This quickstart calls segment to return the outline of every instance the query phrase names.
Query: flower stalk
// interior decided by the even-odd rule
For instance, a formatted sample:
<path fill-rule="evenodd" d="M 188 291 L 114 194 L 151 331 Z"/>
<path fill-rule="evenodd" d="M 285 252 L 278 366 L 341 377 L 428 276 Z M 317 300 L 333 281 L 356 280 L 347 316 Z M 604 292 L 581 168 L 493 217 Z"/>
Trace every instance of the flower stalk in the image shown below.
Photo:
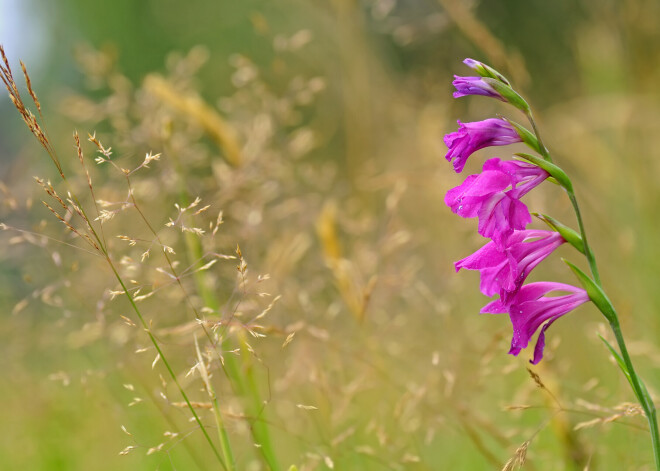
<path fill-rule="evenodd" d="M 255 378 L 250 353 L 247 348 L 247 339 L 244 331 L 238 331 L 238 342 L 230 338 L 222 340 L 215 348 L 221 348 L 223 343 L 228 350 L 240 349 L 240 362 L 232 355 L 224 356 L 219 362 L 237 394 L 241 396 L 246 396 L 247 408 L 247 415 L 251 417 L 250 430 L 255 444 L 262 459 L 271 471 L 279 471 L 281 467 L 277 459 L 272 443 L 269 424 L 263 419 L 264 401 Z M 220 302 L 214 292 L 209 286 L 203 272 L 195 271 L 193 275 L 195 285 L 205 305 L 217 313 L 221 307 Z M 187 254 L 191 264 L 204 258 L 203 249 L 198 239 L 192 234 L 186 233 L 184 238 Z M 180 182 L 179 195 L 181 202 L 184 206 L 189 203 L 187 194 L 184 190 L 183 178 Z M 185 170 L 173 152 L 173 160 L 177 168 L 177 174 L 185 177 Z"/>
<path fill-rule="evenodd" d="M 588 243 L 581 213 L 574 191 L 571 188 L 570 190 L 566 190 L 570 201 L 574 209 L 584 249 L 584 254 L 588 262 L 594 280 L 600 287 L 601 283 L 595 257 Z"/>
<path fill-rule="evenodd" d="M 574 210 L 580 234 L 548 216 L 536 215 L 586 257 L 591 277 L 569 262 L 564 260 L 578 278 L 584 289 L 560 283 L 539 282 L 522 285 L 526 276 L 536 264 L 519 267 L 523 258 L 515 257 L 524 245 L 527 222 L 512 211 L 495 213 L 496 204 L 506 195 L 517 191 L 518 182 L 513 181 L 510 191 L 506 179 L 490 177 L 485 166 L 481 175 L 471 175 L 462 186 L 449 191 L 445 201 L 452 211 L 464 217 L 495 218 L 499 222 L 488 231 L 479 230 L 480 234 L 498 244 L 495 251 L 491 242 L 469 257 L 458 262 L 455 268 L 480 269 L 482 278 L 482 293 L 491 296 L 499 289 L 500 298 L 486 305 L 481 312 L 509 313 L 514 330 L 510 353 L 516 355 L 527 346 L 532 335 L 540 329 L 534 353 L 533 364 L 541 360 L 545 343 L 545 332 L 553 322 L 584 302 L 591 300 L 608 321 L 618 345 L 619 352 L 603 339 L 628 381 L 648 420 L 656 467 L 660 471 L 660 436 L 655 405 L 647 389 L 635 370 L 622 333 L 618 314 L 603 289 L 594 253 L 588 243 L 584 222 L 571 180 L 561 168 L 556 165 L 542 139 L 531 109 L 503 75 L 485 64 L 468 58 L 463 62 L 478 73 L 479 77 L 454 77 L 455 97 L 474 95 L 498 99 L 519 109 L 527 118 L 532 128 L 533 136 L 523 127 L 505 118 L 459 125 L 459 131 L 446 136 L 445 141 L 449 149 L 446 159 L 453 162 L 455 171 L 460 172 L 470 154 L 484 147 L 506 144 L 516 140 L 511 137 L 511 130 L 515 131 L 519 139 L 537 152 L 541 157 L 523 153 L 514 154 L 542 170 L 565 190 Z M 554 297 L 544 296 L 551 291 L 568 291 L 571 295 Z M 552 250 L 548 246 L 547 253 L 538 252 L 534 263 L 539 263 Z M 480 197 L 479 215 L 473 208 L 476 197 Z M 519 277 L 514 284 L 508 277 L 514 273 Z M 498 182 L 499 188 L 493 183 L 486 185 L 483 181 Z M 502 122 L 509 123 L 510 127 L 502 126 Z"/>
<path fill-rule="evenodd" d="M 184 389 L 179 382 L 176 374 L 172 368 L 154 336 L 151 332 L 147 323 L 131 294 L 110 258 L 106 253 L 106 259 L 113 273 L 118 281 L 145 331 L 174 383 L 177 387 L 188 408 L 192 414 L 195 421 L 199 427 L 210 446 L 223 469 L 229 471 L 234 468 L 227 469 L 227 463 L 223 459 L 196 411 L 192 405 Z M 225 444 L 223 443 L 223 450 Z"/>
<path fill-rule="evenodd" d="M 528 109 L 525 114 L 529 121 L 532 127 L 534 134 L 538 140 L 540 153 L 546 161 L 552 162 L 552 159 L 547 148 L 544 144 L 539 132 L 536 122 L 533 117 L 531 109 Z"/>

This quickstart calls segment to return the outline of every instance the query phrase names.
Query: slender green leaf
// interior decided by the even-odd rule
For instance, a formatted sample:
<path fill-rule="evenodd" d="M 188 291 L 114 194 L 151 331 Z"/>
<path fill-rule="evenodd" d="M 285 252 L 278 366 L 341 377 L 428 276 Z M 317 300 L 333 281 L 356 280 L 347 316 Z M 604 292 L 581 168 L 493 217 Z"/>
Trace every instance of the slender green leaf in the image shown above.
<path fill-rule="evenodd" d="M 508 85 L 497 79 L 485 77 L 482 80 L 487 83 L 509 103 L 524 112 L 528 112 L 530 108 L 526 101 Z"/>
<path fill-rule="evenodd" d="M 633 389 L 634 391 L 634 385 L 629 371 L 622 357 L 606 339 L 599 334 L 598 335 L 603 342 L 609 350 L 612 355 L 615 359 L 618 365 Z"/>
<path fill-rule="evenodd" d="M 510 82 L 505 76 L 495 69 L 488 65 L 484 63 L 478 61 L 474 61 L 474 66 L 471 66 L 480 76 L 485 77 L 489 77 L 499 81 L 509 86 L 510 86 Z"/>
<path fill-rule="evenodd" d="M 614 308 L 610 300 L 601 288 L 587 275 L 581 270 L 573 264 L 565 259 L 562 259 L 571 269 L 578 279 L 595 305 L 600 310 L 610 323 L 618 322 L 617 316 Z"/>
<path fill-rule="evenodd" d="M 557 232 L 571 245 L 584 255 L 585 253 L 584 245 L 582 239 L 582 238 L 578 232 L 548 215 L 537 213 L 531 213 L 536 217 L 547 224 L 552 229 Z"/>
<path fill-rule="evenodd" d="M 522 125 L 507 118 L 501 117 L 506 121 L 513 127 L 518 134 L 522 141 L 538 153 L 541 154 L 543 153 L 537 138 L 534 134 Z"/>
<path fill-rule="evenodd" d="M 558 181 L 560 185 L 570 192 L 573 192 L 572 182 L 563 170 L 556 165 L 540 157 L 525 153 L 515 153 L 514 155 L 533 163 L 547 172 Z"/>

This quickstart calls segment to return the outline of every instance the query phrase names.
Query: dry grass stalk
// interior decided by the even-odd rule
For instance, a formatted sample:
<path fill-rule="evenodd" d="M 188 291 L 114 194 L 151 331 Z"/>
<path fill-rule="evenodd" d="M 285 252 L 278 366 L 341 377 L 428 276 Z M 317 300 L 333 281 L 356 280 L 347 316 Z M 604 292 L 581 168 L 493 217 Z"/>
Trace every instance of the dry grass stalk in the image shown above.
<path fill-rule="evenodd" d="M 214 405 L 210 402 L 205 402 L 191 401 L 191 404 L 194 408 L 199 409 L 212 409 Z M 170 405 L 174 407 L 181 408 L 186 408 L 189 406 L 184 402 L 171 402 Z"/>
<path fill-rule="evenodd" d="M 139 288 L 132 293 L 127 287 L 127 283 L 119 272 L 108 250 L 103 234 L 103 221 L 108 219 L 108 215 L 98 210 L 99 231 L 95 229 L 93 222 L 87 215 L 75 194 L 70 190 L 66 201 L 59 197 L 50 183 L 36 180 L 51 198 L 55 199 L 65 212 L 63 217 L 47 203 L 43 202 L 50 212 L 73 233 L 92 245 L 99 255 L 103 256 L 121 288 L 120 292 L 126 296 L 143 330 L 147 335 L 157 354 L 152 366 L 153 369 L 158 361 L 162 362 L 183 398 L 196 423 L 199 427 L 222 467 L 230 471 L 234 469 L 223 444 L 223 459 L 187 396 L 168 360 L 166 358 L 158 341 L 152 332 L 151 321 L 147 321 L 135 303 L 151 294 L 139 296 Z M 68 181 L 63 171 L 58 158 L 37 118 L 25 106 L 14 80 L 4 49 L 0 45 L 0 55 L 4 64 L 0 64 L 0 77 L 8 90 L 11 100 L 31 132 L 45 149 L 56 167 L 63 182 L 68 185 Z M 89 190 L 95 205 L 97 205 L 91 178 L 85 166 L 83 153 L 78 134 L 75 132 L 74 136 L 79 162 L 85 171 Z M 151 227 L 137 206 L 129 180 L 130 172 L 120 168 L 126 178 L 131 201 L 149 227 Z M 32 88 L 30 79 L 24 66 L 22 65 L 29 92 L 41 115 L 41 106 Z M 96 144 L 103 156 L 103 161 L 109 161 L 110 149 L 105 149 L 95 137 L 90 136 L 90 140 Z M 74 227 L 68 220 L 77 216 L 84 224 L 84 232 Z M 147 156 L 146 164 L 157 159 Z M 135 398 L 130 405 L 140 402 L 142 398 Z M 150 452 L 158 451 L 162 446 L 151 448 Z M 168 260 L 173 269 L 172 263 Z"/>
<path fill-rule="evenodd" d="M 334 200 L 325 203 L 316 221 L 316 232 L 319 239 L 325 260 L 334 277 L 337 288 L 344 301 L 351 312 L 360 323 L 364 321 L 372 294 L 378 279 L 376 275 L 371 276 L 365 284 L 354 263 L 342 256 L 343 252 L 337 229 L 337 215 L 338 209 Z"/>
<path fill-rule="evenodd" d="M 587 421 L 580 422 L 574 426 L 574 430 L 578 430 L 606 424 L 614 422 L 623 418 L 644 415 L 644 412 L 640 405 L 635 403 L 624 402 L 613 407 L 612 409 L 620 412 L 618 412 L 605 417 L 600 417 Z"/>
<path fill-rule="evenodd" d="M 518 447 L 514 453 L 514 456 L 509 459 L 505 464 L 501 471 L 513 471 L 517 466 L 520 470 L 526 461 L 527 452 L 530 441 L 525 441 Z"/>
<path fill-rule="evenodd" d="M 28 109 L 23 101 L 13 76 L 11 67 L 4 51 L 4 47 L 0 44 L 0 55 L 2 62 L 0 65 L 0 78 L 4 83 L 12 102 L 30 131 L 34 135 L 50 156 L 58 171 L 61 177 L 65 179 L 63 171 L 58 158 L 45 132 L 40 125 L 35 115 Z M 31 86 L 31 80 L 22 62 L 21 63 L 29 93 L 34 102 L 40 116 L 43 122 L 43 117 L 41 114 L 41 106 L 39 101 Z"/>
<path fill-rule="evenodd" d="M 25 79 L 28 90 L 29 93 L 38 110 L 39 113 L 41 113 L 41 106 L 39 101 L 32 87 L 31 79 L 30 78 L 25 65 L 22 60 L 20 63 Z"/>
<path fill-rule="evenodd" d="M 555 395 L 543 382 L 538 374 L 529 368 L 526 368 L 528 373 L 535 383 L 537 387 L 545 391 L 556 404 L 559 409 L 564 409 L 560 401 Z"/>

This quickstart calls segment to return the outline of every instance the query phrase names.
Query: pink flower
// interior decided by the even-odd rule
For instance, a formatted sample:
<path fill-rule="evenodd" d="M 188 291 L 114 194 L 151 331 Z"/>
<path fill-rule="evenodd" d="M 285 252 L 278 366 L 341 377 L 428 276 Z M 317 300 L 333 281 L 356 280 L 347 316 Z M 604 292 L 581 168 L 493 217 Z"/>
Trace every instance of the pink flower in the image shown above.
<path fill-rule="evenodd" d="M 541 328 L 536 344 L 533 359 L 529 361 L 535 365 L 542 359 L 545 342 L 545 333 L 552 323 L 575 308 L 588 301 L 589 297 L 585 290 L 567 284 L 552 282 L 537 282 L 523 286 L 506 302 L 499 299 L 488 304 L 482 308 L 481 313 L 509 313 L 513 328 L 513 335 L 511 343 L 510 354 L 517 356 L 521 350 L 527 347 L 529 342 L 536 331 Z M 567 295 L 550 297 L 545 295 L 555 291 L 562 291 L 572 293 Z"/>
<path fill-rule="evenodd" d="M 455 263 L 456 272 L 462 268 L 480 271 L 481 280 L 480 287 L 482 293 L 487 296 L 492 296 L 498 294 L 506 301 L 516 293 L 531 271 L 565 241 L 559 233 L 551 231 L 535 230 L 522 230 L 514 232 L 504 240 L 501 248 L 493 241 L 488 243 L 471 255 Z"/>
<path fill-rule="evenodd" d="M 529 112 L 529 106 L 521 96 L 512 89 L 507 79 L 494 69 L 471 59 L 465 59 L 465 64 L 474 69 L 482 77 L 468 77 L 454 76 L 453 84 L 457 90 L 453 93 L 454 98 L 457 98 L 470 95 L 477 95 L 495 98 L 504 102 L 509 103 L 525 112 Z"/>
<path fill-rule="evenodd" d="M 489 146 L 499 146 L 522 142 L 522 139 L 510 123 L 502 119 L 487 119 L 482 121 L 467 123 L 462 123 L 458 120 L 459 128 L 457 132 L 449 133 L 444 137 L 444 141 L 449 150 L 445 157 L 449 161 L 453 161 L 454 170 L 458 173 L 462 171 L 469 156 L 476 151 Z"/>
<path fill-rule="evenodd" d="M 481 174 L 468 176 L 464 183 L 448 191 L 445 198 L 445 202 L 453 212 L 465 218 L 479 218 L 478 233 L 485 237 L 492 238 L 500 247 L 506 238 L 516 230 L 524 229 L 531 221 L 531 217 L 527 208 L 519 199 L 549 176 L 547 172 L 532 164 L 526 162 L 512 161 L 502 161 L 498 158 L 486 160 Z"/>
<path fill-rule="evenodd" d="M 506 102 L 506 100 L 489 82 L 490 79 L 479 77 L 463 77 L 454 75 L 455 80 L 452 83 L 456 89 L 452 96 L 455 98 L 471 95 L 477 95 L 495 98 Z"/>

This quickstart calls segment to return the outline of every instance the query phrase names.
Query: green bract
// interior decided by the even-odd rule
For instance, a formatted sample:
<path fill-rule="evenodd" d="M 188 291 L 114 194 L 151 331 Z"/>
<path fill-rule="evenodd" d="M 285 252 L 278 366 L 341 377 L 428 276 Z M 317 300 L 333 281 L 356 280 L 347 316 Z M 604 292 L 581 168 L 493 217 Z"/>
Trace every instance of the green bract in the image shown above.
<path fill-rule="evenodd" d="M 571 180 L 561 168 L 551 162 L 540 157 L 525 153 L 516 153 L 513 155 L 517 156 L 534 164 L 546 171 L 563 187 L 570 193 L 574 192 Z"/>
<path fill-rule="evenodd" d="M 522 141 L 534 150 L 540 154 L 543 153 L 540 145 L 538 140 L 535 135 L 522 125 L 507 118 L 501 117 L 506 121 L 513 127 L 518 134 Z"/>
<path fill-rule="evenodd" d="M 571 245 L 584 255 L 585 253 L 584 245 L 582 239 L 582 238 L 578 232 L 548 215 L 536 213 L 531 213 L 531 214 L 547 224 L 552 229 L 557 232 Z"/>
<path fill-rule="evenodd" d="M 616 312 L 611 302 L 600 286 L 599 286 L 587 275 L 583 271 L 573 264 L 565 259 L 562 259 L 574 273 L 586 291 L 592 301 L 604 315 L 610 323 L 618 322 Z"/>
<path fill-rule="evenodd" d="M 489 77 L 498 80 L 507 85 L 510 86 L 510 83 L 507 78 L 495 69 L 481 62 L 472 60 L 468 63 L 466 58 L 466 64 L 475 70 L 480 76 L 485 77 Z"/>
<path fill-rule="evenodd" d="M 526 101 L 508 85 L 501 81 L 490 77 L 483 77 L 482 80 L 489 85 L 500 95 L 504 98 L 504 100 L 511 104 L 525 113 L 529 112 L 530 108 Z"/>

